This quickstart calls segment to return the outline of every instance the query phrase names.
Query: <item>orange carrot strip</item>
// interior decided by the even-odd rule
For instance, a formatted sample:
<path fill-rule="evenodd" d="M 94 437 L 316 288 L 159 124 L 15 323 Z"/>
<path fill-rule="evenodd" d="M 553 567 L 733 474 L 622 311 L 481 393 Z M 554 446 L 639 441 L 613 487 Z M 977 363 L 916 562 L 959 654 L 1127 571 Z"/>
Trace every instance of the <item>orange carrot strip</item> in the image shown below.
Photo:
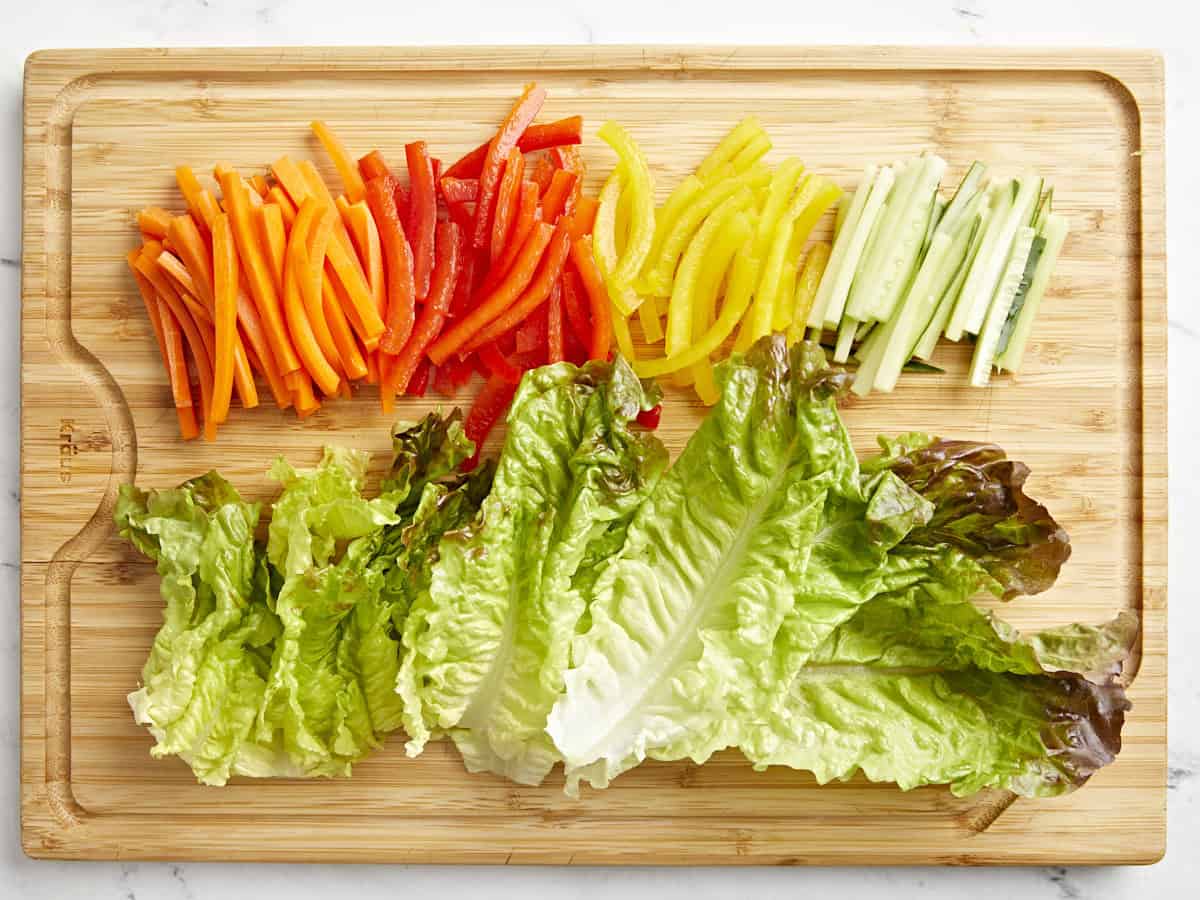
<path fill-rule="evenodd" d="M 343 196 L 336 200 L 344 222 L 355 244 L 361 264 L 367 275 L 368 284 L 380 316 L 384 317 L 386 310 L 386 281 L 381 239 L 376 223 L 366 203 L 362 201 L 354 204 L 348 203 Z"/>
<path fill-rule="evenodd" d="M 283 155 L 271 165 L 271 171 L 278 183 L 286 193 L 297 210 L 310 195 L 310 189 L 304 177 L 296 163 L 289 156 Z"/>
<path fill-rule="evenodd" d="M 211 232 L 212 224 L 217 216 L 221 211 L 220 205 L 212 191 L 206 189 L 202 191 L 197 199 L 197 204 L 200 211 L 201 221 L 207 231 Z"/>
<path fill-rule="evenodd" d="M 276 364 L 282 375 L 300 368 L 300 361 L 291 343 L 272 276 L 261 247 L 255 236 L 247 191 L 233 172 L 229 173 L 222 185 L 225 198 L 225 208 L 230 217 L 236 245 L 251 293 L 268 337 Z"/>
<path fill-rule="evenodd" d="M 313 332 L 312 326 L 306 314 L 302 293 L 309 269 L 307 246 L 308 231 L 320 209 L 319 202 L 310 197 L 302 205 L 289 240 L 285 270 L 284 307 L 288 325 L 295 348 L 307 371 L 327 397 L 337 392 L 340 377 L 327 360 Z M 303 411 L 303 407 L 297 402 L 297 411 Z"/>
<path fill-rule="evenodd" d="M 254 211 L 260 241 L 270 260 L 277 290 L 282 290 L 287 237 L 281 208 L 275 203 L 266 203 Z"/>
<path fill-rule="evenodd" d="M 362 200 L 365 193 L 365 184 L 354 161 L 349 155 L 341 142 L 332 132 L 324 122 L 318 120 L 311 123 L 311 127 L 326 151 L 342 179 L 346 195 L 352 204 Z"/>
<path fill-rule="evenodd" d="M 293 392 L 293 399 L 298 418 L 304 419 L 310 416 L 320 408 L 321 404 L 314 395 L 312 381 L 308 373 L 303 370 L 298 370 L 293 373 L 295 385 Z"/>
<path fill-rule="evenodd" d="M 366 354 L 367 373 L 365 380 L 367 384 L 378 384 L 380 380 L 380 362 L 381 354 L 377 351 Z"/>
<path fill-rule="evenodd" d="M 270 186 L 264 176 L 260 174 L 254 174 L 249 180 L 251 187 L 258 193 L 261 198 L 265 199 L 269 191 Z"/>
<path fill-rule="evenodd" d="M 194 220 L 189 216 L 177 216 L 172 218 L 169 230 L 169 236 L 179 255 L 195 283 L 195 294 L 211 311 L 214 298 L 212 261 L 209 249 Z"/>
<path fill-rule="evenodd" d="M 346 310 L 349 316 L 352 309 L 351 322 L 369 350 L 375 348 L 386 327 L 376 306 L 375 301 L 352 252 L 347 253 L 345 248 L 336 240 L 331 240 L 327 249 L 328 260 L 338 279 L 345 288 L 351 306 Z"/>
<path fill-rule="evenodd" d="M 613 333 L 609 298 L 603 281 L 595 262 L 592 240 L 589 235 L 575 240 L 571 246 L 570 257 L 583 283 L 589 300 L 592 318 L 592 329 L 590 345 L 588 349 L 590 359 L 607 360 L 611 345 Z"/>
<path fill-rule="evenodd" d="M 203 303 L 187 292 L 179 291 L 178 295 L 196 324 L 211 359 L 213 355 L 215 344 L 214 327 L 210 312 L 204 307 Z"/>
<path fill-rule="evenodd" d="M 137 223 L 140 231 L 159 239 L 165 237 L 170 223 L 171 214 L 159 207 L 148 207 L 138 212 Z"/>
<path fill-rule="evenodd" d="M 135 266 L 142 250 L 134 249 L 127 254 L 127 263 L 137 285 L 151 323 L 172 390 L 173 400 L 177 407 L 191 406 L 192 400 L 187 376 L 186 361 L 183 356 L 181 333 L 173 317 L 167 314 L 168 321 L 164 321 L 164 313 L 153 284 Z"/>
<path fill-rule="evenodd" d="M 237 293 L 239 264 L 228 215 L 223 213 L 214 220 L 212 233 L 213 245 L 214 298 L 213 316 L 215 328 L 214 384 L 208 416 L 217 424 L 227 421 L 233 386 L 235 349 L 238 343 L 237 322 Z"/>
<path fill-rule="evenodd" d="M 285 191 L 278 185 L 273 185 L 268 193 L 267 204 L 277 205 L 280 210 L 286 230 L 290 230 L 294 222 L 298 210 Z"/>
<path fill-rule="evenodd" d="M 324 315 L 338 353 L 342 370 L 349 379 L 356 380 L 369 376 L 369 368 L 359 348 L 353 332 L 344 312 L 344 307 L 349 304 L 342 287 L 329 277 L 328 272 L 323 272 L 322 290 Z"/>
<path fill-rule="evenodd" d="M 164 249 L 156 258 L 156 263 L 182 290 L 193 297 L 200 297 L 196 283 L 191 274 L 183 263 L 170 251 Z M 204 315 L 205 321 L 211 322 L 211 316 L 206 309 Z"/>
<path fill-rule="evenodd" d="M 237 299 L 239 325 L 248 354 L 252 350 L 258 362 L 259 370 L 267 380 L 278 408 L 285 409 L 291 406 L 291 393 L 278 369 L 256 308 L 240 284 Z"/>
<path fill-rule="evenodd" d="M 326 360 L 335 370 L 340 368 L 340 355 L 329 329 L 324 310 L 323 282 L 325 253 L 330 240 L 336 213 L 331 207 L 322 207 L 316 212 L 314 221 L 310 224 L 306 240 L 304 268 L 299 270 L 301 295 L 309 325 Z"/>
<path fill-rule="evenodd" d="M 482 328 L 502 313 L 515 302 L 529 284 L 554 232 L 553 226 L 543 223 L 534 227 L 504 280 L 458 323 L 444 332 L 428 349 L 427 354 L 435 365 L 442 365 L 450 356 L 458 351 Z"/>
<path fill-rule="evenodd" d="M 207 219 L 204 217 L 200 201 L 200 197 L 204 190 L 190 166 L 178 166 L 175 171 L 177 184 L 188 208 L 189 212 L 197 224 L 207 229 L 208 227 Z"/>

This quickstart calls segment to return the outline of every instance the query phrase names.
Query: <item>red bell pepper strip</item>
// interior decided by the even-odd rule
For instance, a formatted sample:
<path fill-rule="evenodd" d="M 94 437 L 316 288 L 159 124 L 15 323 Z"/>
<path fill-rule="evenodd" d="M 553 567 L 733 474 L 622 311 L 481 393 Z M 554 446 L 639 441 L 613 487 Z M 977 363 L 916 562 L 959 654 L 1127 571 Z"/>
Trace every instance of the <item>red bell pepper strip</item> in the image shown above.
<path fill-rule="evenodd" d="M 520 137 L 517 146 L 524 154 L 552 147 L 582 143 L 583 116 L 572 116 L 543 125 L 531 124 Z M 480 145 L 458 160 L 446 171 L 446 175 L 461 178 L 475 178 L 482 172 L 490 141 Z"/>
<path fill-rule="evenodd" d="M 573 193 L 579 180 L 578 175 L 559 168 L 554 172 L 550 186 L 546 191 L 542 199 L 543 216 L 546 222 L 555 223 L 561 214 L 569 216 L 573 210 L 574 202 Z"/>
<path fill-rule="evenodd" d="M 570 254 L 575 268 L 579 274 L 589 300 L 592 324 L 591 337 L 588 349 L 590 359 L 607 360 L 611 346 L 613 336 L 609 298 L 602 278 L 595 262 L 592 240 L 589 235 L 572 242 Z"/>
<path fill-rule="evenodd" d="M 359 170 L 364 180 L 368 181 L 391 174 L 391 170 L 379 150 L 375 149 L 358 160 Z"/>
<path fill-rule="evenodd" d="M 649 430 L 653 430 L 657 429 L 660 423 L 662 412 L 662 405 L 659 404 L 648 410 L 644 410 L 640 411 L 636 418 L 637 424 Z"/>
<path fill-rule="evenodd" d="M 433 367 L 435 373 L 433 383 L 434 390 L 439 394 L 446 397 L 453 397 L 461 387 L 467 383 L 475 372 L 473 356 L 462 359 L 454 359 L 448 362 L 445 366 Z"/>
<path fill-rule="evenodd" d="M 394 192 L 394 202 L 401 222 L 405 229 L 406 237 L 411 230 L 412 225 L 411 218 L 411 197 L 410 188 L 406 185 L 402 185 L 397 182 Z"/>
<path fill-rule="evenodd" d="M 575 201 L 575 207 L 572 213 L 572 226 L 571 233 L 573 241 L 592 232 L 598 204 L 597 199 L 589 196 L 580 194 Z"/>
<path fill-rule="evenodd" d="M 516 302 L 532 281 L 555 229 L 543 223 L 533 229 L 513 264 L 512 269 L 500 284 L 483 298 L 481 302 L 455 325 L 442 334 L 428 350 L 428 355 L 436 365 L 441 365 L 453 354 L 457 352 L 484 327 Z"/>
<path fill-rule="evenodd" d="M 587 358 L 587 351 L 586 346 L 579 341 L 572 330 L 567 328 L 564 334 L 564 351 L 565 359 L 575 365 L 580 366 L 586 362 Z"/>
<path fill-rule="evenodd" d="M 431 158 L 430 160 L 433 179 L 435 185 L 439 182 L 442 176 L 443 165 L 441 160 L 438 158 Z"/>
<path fill-rule="evenodd" d="M 427 358 L 421 361 L 408 386 L 408 395 L 418 397 L 424 397 L 431 379 L 432 365 Z"/>
<path fill-rule="evenodd" d="M 516 330 L 515 349 L 518 354 L 542 354 L 545 350 L 547 342 L 548 324 L 545 302 L 520 323 Z M 557 279 L 551 289 L 551 296 L 558 283 Z"/>
<path fill-rule="evenodd" d="M 433 274 L 430 292 L 407 342 L 391 368 L 381 387 L 381 398 L 387 411 L 393 396 L 405 392 L 429 346 L 442 330 L 447 317 L 458 276 L 459 261 L 462 251 L 462 236 L 457 224 L 446 221 L 438 224 L 436 232 L 437 249 L 437 261 Z"/>
<path fill-rule="evenodd" d="M 585 351 L 591 343 L 591 327 L 586 292 L 577 272 L 569 266 L 563 271 L 562 282 L 562 293 L 564 309 L 570 329 L 570 333 Z"/>
<path fill-rule="evenodd" d="M 479 257 L 478 253 L 467 251 L 464 246 L 463 257 L 460 261 L 459 272 L 448 316 L 452 319 L 460 318 L 466 314 L 475 294 L 475 273 Z M 467 231 L 460 226 L 461 233 L 465 235 Z"/>
<path fill-rule="evenodd" d="M 524 158 L 518 149 L 514 148 L 507 158 L 497 197 L 492 228 L 489 257 L 493 263 L 501 256 L 507 244 L 511 230 L 517 218 L 521 187 L 524 170 Z"/>
<path fill-rule="evenodd" d="M 462 464 L 463 469 L 469 471 L 477 465 L 482 445 L 496 424 L 504 415 L 508 409 L 515 394 L 517 387 L 500 377 L 492 376 L 487 381 L 475 400 L 464 422 L 464 431 L 467 437 L 474 442 L 476 450 L 474 455 Z"/>
<path fill-rule="evenodd" d="M 476 200 L 478 193 L 478 179 L 466 179 L 449 176 L 443 176 L 439 182 L 441 193 L 447 204 L 457 203 L 472 202 Z"/>
<path fill-rule="evenodd" d="M 474 202 L 463 202 L 447 201 L 446 205 L 449 218 L 462 228 L 464 234 L 470 234 L 474 221 Z"/>
<path fill-rule="evenodd" d="M 513 385 L 519 384 L 524 370 L 513 363 L 501 352 L 494 341 L 480 346 L 478 356 L 480 360 L 488 370 L 488 377 L 496 376 Z"/>
<path fill-rule="evenodd" d="M 503 254 L 488 267 L 481 289 L 485 293 L 499 283 L 507 273 L 521 247 L 536 223 L 543 221 L 539 204 L 539 194 L 537 186 L 526 180 L 522 185 L 517 212 L 508 243 Z"/>
<path fill-rule="evenodd" d="M 411 334 L 415 317 L 415 293 L 411 250 L 395 203 L 396 183 L 392 175 L 369 180 L 366 186 L 366 200 L 376 222 L 383 248 L 388 287 L 387 328 L 380 342 L 380 349 L 389 354 L 400 353 Z"/>
<path fill-rule="evenodd" d="M 472 239 L 472 246 L 481 250 L 487 244 L 497 190 L 500 182 L 502 165 L 543 104 L 546 94 L 544 89 L 531 83 L 506 118 L 490 144 L 480 176 L 480 184 L 477 202 L 475 230 Z"/>
<path fill-rule="evenodd" d="M 559 168 L 574 173 L 581 181 L 586 175 L 586 165 L 577 146 L 564 145 L 551 148 L 548 155 L 552 163 Z"/>
<path fill-rule="evenodd" d="M 565 359 L 563 321 L 562 283 L 561 279 L 554 285 L 547 304 L 547 361 L 550 365 Z"/>
<path fill-rule="evenodd" d="M 431 159 L 424 141 L 415 141 L 406 145 L 405 150 L 410 182 L 410 221 L 412 227 L 406 229 L 412 248 L 414 260 L 413 276 L 417 299 L 423 299 L 428 295 L 433 264 L 435 229 L 437 216 L 435 188 Z"/>
<path fill-rule="evenodd" d="M 554 231 L 535 275 L 518 298 L 485 325 L 462 346 L 468 352 L 498 337 L 523 322 L 548 299 L 554 286 L 558 281 L 570 250 L 570 241 L 565 222 L 560 224 Z M 544 346 L 544 339 L 533 342 L 536 347 Z M 546 224 L 540 228 L 550 228 Z M 522 349 L 518 343 L 518 352 Z"/>
<path fill-rule="evenodd" d="M 556 170 L 552 162 L 544 156 L 539 158 L 531 175 L 531 180 L 538 186 L 539 192 L 539 196 L 544 195 L 551 183 L 554 173 Z"/>

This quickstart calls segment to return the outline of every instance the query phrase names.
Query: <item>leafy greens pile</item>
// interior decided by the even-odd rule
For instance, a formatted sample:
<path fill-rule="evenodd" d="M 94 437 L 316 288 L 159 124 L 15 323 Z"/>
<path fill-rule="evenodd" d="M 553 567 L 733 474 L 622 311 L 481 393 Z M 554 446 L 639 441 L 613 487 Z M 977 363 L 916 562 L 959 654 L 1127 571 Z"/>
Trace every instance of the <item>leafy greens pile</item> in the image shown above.
<path fill-rule="evenodd" d="M 1127 613 L 1102 626 L 1073 625 L 1025 636 L 971 601 L 982 590 L 1007 599 L 1048 589 L 1069 554 L 1068 538 L 1046 509 L 1023 493 L 1027 470 L 991 445 L 903 435 L 860 465 L 836 409 L 849 376 L 827 367 L 821 348 L 772 337 L 721 366 L 722 398 L 672 466 L 658 438 L 633 426 L 637 413 L 658 401 L 624 362 L 552 365 L 526 374 L 512 406 L 506 443 L 494 471 L 457 475 L 456 465 L 473 451 L 454 419 L 430 418 L 396 435 L 396 461 L 377 498 L 363 498 L 363 457 L 333 450 L 311 474 L 276 465 L 285 490 L 275 505 L 265 549 L 252 538 L 259 513 L 214 474 L 157 495 L 126 489 L 117 515 L 123 532 L 158 563 L 168 611 L 132 707 L 158 741 L 153 753 L 183 756 L 203 782 L 221 783 L 231 774 L 343 774 L 388 732 L 403 726 L 410 756 L 440 733 L 454 741 L 470 771 L 493 771 L 522 783 L 539 783 L 561 760 L 571 794 L 584 782 L 599 788 L 645 759 L 705 761 L 715 751 L 736 747 L 758 769 L 777 764 L 809 770 L 822 782 L 855 774 L 900 785 L 947 784 L 960 795 L 991 786 L 1040 797 L 1071 790 L 1116 756 L 1127 702 L 1117 676 L 1136 636 L 1137 619 Z"/>

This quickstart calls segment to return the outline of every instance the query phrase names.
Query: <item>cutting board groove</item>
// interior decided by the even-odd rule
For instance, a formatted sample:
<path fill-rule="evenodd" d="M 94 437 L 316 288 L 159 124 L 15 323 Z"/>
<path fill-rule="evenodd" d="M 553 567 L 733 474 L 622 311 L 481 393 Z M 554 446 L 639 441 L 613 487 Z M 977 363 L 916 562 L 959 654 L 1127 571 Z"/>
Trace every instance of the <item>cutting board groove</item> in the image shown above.
<path fill-rule="evenodd" d="M 554 863 L 1147 863 L 1161 856 L 1165 838 L 1166 626 L 1165 286 L 1161 61 L 1138 51 L 1012 51 L 993 48 L 509 48 L 49 51 L 32 56 L 26 66 L 22 318 L 22 834 L 25 851 L 39 857 Z M 179 209 L 170 173 L 181 162 L 206 172 L 217 160 L 258 171 L 283 151 L 323 160 L 306 127 L 310 118 L 326 118 L 357 154 L 376 146 L 394 157 L 416 135 L 449 160 L 487 135 L 522 82 L 533 78 L 551 91 L 546 117 L 582 112 L 592 129 L 609 116 L 633 130 L 650 158 L 661 195 L 697 162 L 720 134 L 748 111 L 759 114 L 776 143 L 771 159 L 797 154 L 812 168 L 851 186 L 864 165 L 932 149 L 949 159 L 952 179 L 977 157 L 1005 175 L 1033 167 L 1052 181 L 1073 229 L 1037 327 L 1026 373 L 980 392 L 962 387 L 967 348 L 941 348 L 945 376 L 907 376 L 895 394 L 848 405 L 845 415 L 857 448 L 869 451 L 876 435 L 921 430 L 998 442 L 1034 469 L 1030 490 L 1069 528 L 1075 552 L 1053 592 L 1007 606 L 1004 616 L 1021 628 L 1104 619 L 1120 608 L 1138 609 L 1144 621 L 1122 756 L 1081 791 L 1054 801 L 1018 801 L 999 791 L 961 800 L 936 787 L 907 793 L 859 780 L 821 787 L 803 772 L 754 773 L 732 753 L 705 764 L 647 764 L 577 802 L 562 795 L 560 773 L 538 789 L 465 773 L 452 746 L 435 743 L 419 760 L 405 760 L 399 738 L 355 769 L 353 779 L 321 782 L 237 780 L 222 791 L 198 787 L 180 762 L 149 760 L 149 739 L 125 707 L 162 611 L 153 569 L 113 536 L 110 508 L 122 480 L 164 487 L 217 465 L 250 497 L 269 498 L 268 456 L 280 450 L 304 465 L 331 439 L 386 454 L 386 426 L 371 395 L 333 404 L 305 424 L 271 410 L 233 411 L 217 445 L 181 445 L 151 334 L 122 258 L 135 239 L 133 212 L 147 203 Z M 661 435 L 676 453 L 702 414 L 693 398 L 671 391 Z M 595 179 L 611 165 L 606 150 L 590 137 L 585 149 Z M 399 414 L 410 418 L 434 404 L 406 400 Z"/>

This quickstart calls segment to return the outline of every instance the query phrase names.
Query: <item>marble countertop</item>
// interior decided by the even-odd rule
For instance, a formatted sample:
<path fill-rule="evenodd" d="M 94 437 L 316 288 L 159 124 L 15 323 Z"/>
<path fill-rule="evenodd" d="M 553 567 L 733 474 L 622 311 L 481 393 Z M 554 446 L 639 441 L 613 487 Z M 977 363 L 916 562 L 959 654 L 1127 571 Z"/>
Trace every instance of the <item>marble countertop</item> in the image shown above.
<path fill-rule="evenodd" d="M 857 0 L 810 4 L 773 0 L 665 0 L 656 4 L 626 0 L 460 0 L 452 5 L 361 1 L 336 7 L 314 0 L 49 0 L 9 5 L 0 35 L 0 119 L 10 124 L 0 141 L 0 288 L 0 420 L 12 423 L 0 439 L 0 786 L 0 895 L 27 898 L 118 900 L 254 896 L 259 900 L 318 898 L 351 887 L 359 900 L 428 895 L 447 888 L 460 896 L 588 898 L 615 895 L 637 898 L 791 897 L 802 891 L 839 897 L 956 898 L 969 891 L 976 900 L 1175 897 L 1194 892 L 1200 869 L 1195 847 L 1200 840 L 1200 655 L 1181 642 L 1200 634 L 1200 609 L 1188 584 L 1185 555 L 1200 534 L 1200 477 L 1191 476 L 1189 445 L 1200 437 L 1200 392 L 1192 389 L 1200 375 L 1200 311 L 1188 300 L 1200 278 L 1198 184 L 1200 75 L 1193 41 L 1200 16 L 1176 0 L 1056 2 L 1041 0 L 949 0 L 895 4 Z M 1176 641 L 1170 661 L 1168 847 L 1165 861 L 1148 868 L 718 870 L 714 869 L 507 869 L 489 868 L 113 863 L 48 863 L 28 860 L 20 851 L 18 787 L 19 581 L 19 325 L 21 82 L 24 57 L 35 49 L 52 47 L 197 45 L 539 43 L 634 43 L 638 42 L 1106 45 L 1156 48 L 1166 56 L 1167 98 L 1171 500 L 1170 631 Z"/>

